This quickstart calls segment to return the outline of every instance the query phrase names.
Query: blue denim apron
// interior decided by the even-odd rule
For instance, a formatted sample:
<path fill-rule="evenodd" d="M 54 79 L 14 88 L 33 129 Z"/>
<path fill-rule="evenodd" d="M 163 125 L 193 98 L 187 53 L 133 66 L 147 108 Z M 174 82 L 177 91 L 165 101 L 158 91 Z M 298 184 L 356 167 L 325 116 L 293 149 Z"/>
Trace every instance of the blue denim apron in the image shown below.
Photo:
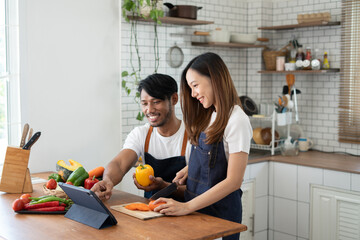
<path fill-rule="evenodd" d="M 206 135 L 203 131 L 200 135 L 198 146 L 192 146 L 188 167 L 187 189 L 185 192 L 185 201 L 189 201 L 192 199 L 208 190 L 215 185 L 226 178 L 227 174 L 227 167 L 228 165 L 224 149 L 224 145 L 222 141 L 215 144 L 205 144 Z M 199 210 L 199 212 L 231 221 L 241 223 L 242 217 L 242 206 L 241 199 L 242 193 L 241 189 L 238 189 L 214 204 Z M 240 234 L 238 233 L 222 238 L 227 240 L 234 239 L 238 240 Z"/>
<path fill-rule="evenodd" d="M 177 172 L 184 168 L 186 165 L 185 154 L 187 142 L 187 136 L 185 131 L 182 145 L 181 156 L 177 156 L 163 159 L 155 159 L 152 155 L 148 153 L 148 148 L 151 134 L 154 127 L 150 126 L 145 142 L 145 152 L 144 156 L 145 164 L 149 164 L 154 169 L 154 173 L 155 177 L 161 177 L 164 181 L 171 182 L 175 177 Z M 144 195 L 146 198 L 150 198 L 150 197 L 159 190 L 152 190 L 154 191 L 145 192 Z"/>

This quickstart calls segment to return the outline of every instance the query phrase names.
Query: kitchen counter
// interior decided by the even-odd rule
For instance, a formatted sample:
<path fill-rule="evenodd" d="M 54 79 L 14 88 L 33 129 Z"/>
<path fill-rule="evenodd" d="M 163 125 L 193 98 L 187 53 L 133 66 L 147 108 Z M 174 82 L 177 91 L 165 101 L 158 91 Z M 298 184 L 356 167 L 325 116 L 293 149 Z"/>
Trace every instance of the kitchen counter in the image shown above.
<path fill-rule="evenodd" d="M 273 155 L 275 156 L 267 155 L 262 155 L 256 152 L 253 156 L 250 152 L 248 164 L 259 163 L 259 162 L 270 161 L 285 163 L 300 165 L 304 166 L 320 168 L 338 171 L 360 174 L 360 156 L 353 156 L 345 154 L 335 153 L 326 153 L 313 150 L 315 151 L 300 152 L 298 156 L 291 156 Z"/>
<path fill-rule="evenodd" d="M 133 202 L 143 202 L 147 203 L 148 199 L 117 190 L 114 190 L 111 199 L 105 202 L 106 205 L 118 221 L 118 225 L 99 230 L 69 219 L 61 215 L 27 214 L 18 214 L 13 211 L 11 206 L 13 201 L 21 196 L 21 194 L 11 194 L 0 192 L 0 224 L 1 228 L 0 235 L 0 239 L 102 239 L 127 239 L 131 240 L 138 239 L 154 239 L 158 240 L 179 239 L 213 239 L 239 232 L 246 231 L 247 227 L 244 225 L 203 214 L 195 213 L 184 216 L 176 217 L 172 217 L 166 216 L 148 220 L 141 220 L 121 213 L 109 208 L 110 206 Z M 35 197 L 43 195 L 42 188 L 43 183 L 33 184 L 34 192 L 30 194 Z M 32 174 L 32 177 L 39 177 L 47 179 L 47 176 L 51 173 L 41 173 L 39 174 Z"/>

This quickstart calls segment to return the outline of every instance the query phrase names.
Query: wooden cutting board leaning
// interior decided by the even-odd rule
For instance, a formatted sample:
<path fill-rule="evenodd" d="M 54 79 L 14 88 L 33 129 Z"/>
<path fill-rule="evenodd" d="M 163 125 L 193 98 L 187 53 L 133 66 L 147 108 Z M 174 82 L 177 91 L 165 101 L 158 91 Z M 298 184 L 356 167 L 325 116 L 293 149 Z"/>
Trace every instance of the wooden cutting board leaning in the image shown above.
<path fill-rule="evenodd" d="M 134 203 L 129 203 L 125 204 L 112 206 L 110 208 L 123 213 L 137 218 L 143 220 L 145 220 L 161 217 L 166 215 L 157 212 L 151 211 L 146 211 L 130 210 L 125 208 L 126 205 L 132 204 Z M 141 203 L 139 202 L 133 202 L 136 203 Z"/>

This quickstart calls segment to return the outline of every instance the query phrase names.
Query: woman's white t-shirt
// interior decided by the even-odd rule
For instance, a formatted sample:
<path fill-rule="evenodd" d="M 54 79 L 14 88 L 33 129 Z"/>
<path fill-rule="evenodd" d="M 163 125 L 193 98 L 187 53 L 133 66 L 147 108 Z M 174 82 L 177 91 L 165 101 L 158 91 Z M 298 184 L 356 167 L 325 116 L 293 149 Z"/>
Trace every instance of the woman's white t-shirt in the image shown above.
<path fill-rule="evenodd" d="M 182 155 L 181 152 L 185 128 L 183 121 L 182 120 L 180 127 L 177 132 L 173 135 L 169 137 L 165 137 L 159 134 L 156 127 L 154 127 L 150 138 L 149 145 L 148 153 L 157 159 L 163 159 Z M 144 160 L 144 156 L 145 140 L 151 124 L 147 123 L 145 125 L 134 128 L 128 135 L 123 146 L 123 149 L 130 149 L 136 152 L 136 154 Z M 185 155 L 186 162 L 187 164 L 189 159 L 191 148 L 191 146 L 188 140 Z"/>
<path fill-rule="evenodd" d="M 244 152 L 249 154 L 251 141 L 253 134 L 252 127 L 249 118 L 241 108 L 239 105 L 235 105 L 232 111 L 227 125 L 224 131 L 223 142 L 227 160 L 229 159 L 229 154 L 234 153 L 240 152 Z M 217 113 L 213 112 L 209 126 L 215 121 Z"/>

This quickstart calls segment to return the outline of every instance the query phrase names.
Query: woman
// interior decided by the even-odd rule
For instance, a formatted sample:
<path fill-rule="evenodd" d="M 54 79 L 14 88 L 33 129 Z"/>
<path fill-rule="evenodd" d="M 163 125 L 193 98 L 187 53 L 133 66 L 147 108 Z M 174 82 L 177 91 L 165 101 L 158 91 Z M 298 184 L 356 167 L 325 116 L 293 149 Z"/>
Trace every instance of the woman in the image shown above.
<path fill-rule="evenodd" d="M 240 188 L 242 183 L 248 157 L 252 135 L 252 129 L 249 119 L 240 106 L 239 98 L 226 65 L 218 55 L 213 53 L 205 53 L 193 59 L 183 71 L 180 84 L 181 90 L 181 104 L 185 126 L 192 145 L 192 149 L 188 166 L 183 172 L 187 178 L 185 197 L 186 203 L 181 203 L 171 199 L 161 198 L 154 203 L 163 201 L 167 202 L 154 210 L 168 215 L 185 215 L 197 211 L 232 221 L 241 223 L 242 213 L 241 198 L 242 192 Z M 235 234 L 223 239 L 239 239 L 239 234 Z M 183 175 L 179 174 L 173 181 L 179 180 Z"/>

